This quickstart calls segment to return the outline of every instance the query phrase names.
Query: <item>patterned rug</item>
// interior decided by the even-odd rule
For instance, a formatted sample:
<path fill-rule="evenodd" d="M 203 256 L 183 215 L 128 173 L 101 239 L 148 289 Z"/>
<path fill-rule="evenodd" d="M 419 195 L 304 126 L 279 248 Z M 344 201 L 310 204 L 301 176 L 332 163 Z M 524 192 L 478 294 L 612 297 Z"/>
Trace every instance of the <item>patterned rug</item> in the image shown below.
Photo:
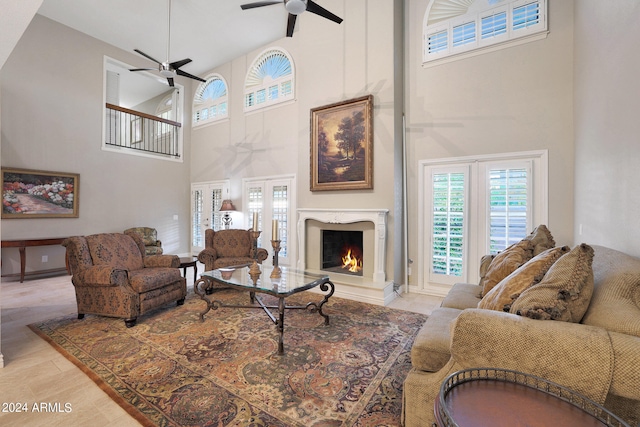
<path fill-rule="evenodd" d="M 318 427 L 341 426 L 400 426 L 402 384 L 410 368 L 410 349 L 414 338 L 427 316 L 333 297 L 322 310 L 330 316 L 330 325 L 324 325 L 324 320 L 317 312 L 290 310 L 285 313 L 284 356 L 277 355 L 277 328 L 262 310 L 225 308 L 210 311 L 201 323 L 198 313 L 206 308 L 206 304 L 190 291 L 184 306 L 162 308 L 139 318 L 136 327 L 126 329 L 123 320 L 89 315 L 82 320 L 69 316 L 29 325 L 34 331 L 80 368 L 118 403 L 144 426 L 295 426 Z M 225 289 L 216 293 L 216 298 L 228 304 L 248 304 L 248 294 Z M 286 299 L 288 304 L 322 300 L 319 294 L 305 292 Z M 276 299 L 262 295 L 265 302 L 278 304 Z"/>

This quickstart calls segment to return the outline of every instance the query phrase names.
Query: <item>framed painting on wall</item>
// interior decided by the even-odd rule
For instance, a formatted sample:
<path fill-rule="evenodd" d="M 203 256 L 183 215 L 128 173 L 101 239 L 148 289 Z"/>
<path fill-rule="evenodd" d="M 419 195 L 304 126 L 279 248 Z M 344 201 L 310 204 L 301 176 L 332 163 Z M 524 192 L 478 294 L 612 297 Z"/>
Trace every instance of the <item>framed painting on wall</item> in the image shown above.
<path fill-rule="evenodd" d="M 363 97 L 311 109 L 311 150 L 310 187 L 311 191 L 328 190 L 350 190 L 373 189 L 373 95 L 368 95 Z"/>
<path fill-rule="evenodd" d="M 78 208 L 79 174 L 6 168 L 1 168 L 2 180 L 2 212 L 1 217 L 5 219 L 16 218 L 75 218 L 79 217 Z"/>

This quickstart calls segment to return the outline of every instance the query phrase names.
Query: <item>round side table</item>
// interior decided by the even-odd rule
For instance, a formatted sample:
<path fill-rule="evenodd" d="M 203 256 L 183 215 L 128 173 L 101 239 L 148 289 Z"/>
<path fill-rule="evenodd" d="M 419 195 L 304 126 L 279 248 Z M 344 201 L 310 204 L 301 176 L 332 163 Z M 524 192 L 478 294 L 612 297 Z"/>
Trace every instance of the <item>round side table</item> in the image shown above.
<path fill-rule="evenodd" d="M 196 259 L 192 257 L 180 257 L 180 264 L 179 268 L 183 268 L 183 275 L 186 279 L 186 271 L 188 267 L 193 267 L 194 271 L 194 284 L 197 280 L 197 259 Z"/>
<path fill-rule="evenodd" d="M 592 426 L 629 427 L 629 425 L 597 403 L 567 388 L 538 377 L 516 371 L 493 368 L 477 368 L 459 371 L 449 376 L 443 383 L 434 405 L 434 411 L 438 427 L 456 426 L 461 427 L 472 426 L 476 427 L 485 426 L 499 427 L 516 426 L 545 427 L 553 425 L 567 427 L 588 427 Z"/>

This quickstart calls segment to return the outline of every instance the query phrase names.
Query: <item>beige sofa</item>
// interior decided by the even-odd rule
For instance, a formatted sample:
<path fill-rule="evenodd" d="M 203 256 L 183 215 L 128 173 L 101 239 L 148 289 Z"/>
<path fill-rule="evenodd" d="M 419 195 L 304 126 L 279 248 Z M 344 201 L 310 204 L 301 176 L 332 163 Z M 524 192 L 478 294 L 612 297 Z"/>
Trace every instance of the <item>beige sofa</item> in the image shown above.
<path fill-rule="evenodd" d="M 609 248 L 593 246 L 593 293 L 586 312 L 580 323 L 534 319 L 505 312 L 477 308 L 481 299 L 482 285 L 457 284 L 450 291 L 440 307 L 434 310 L 417 336 L 411 352 L 412 368 L 405 381 L 403 392 L 403 423 L 405 427 L 426 427 L 435 422 L 433 407 L 443 380 L 456 371 L 469 368 L 491 367 L 515 370 L 538 376 L 567 387 L 601 404 L 633 426 L 640 426 L 640 260 Z"/>

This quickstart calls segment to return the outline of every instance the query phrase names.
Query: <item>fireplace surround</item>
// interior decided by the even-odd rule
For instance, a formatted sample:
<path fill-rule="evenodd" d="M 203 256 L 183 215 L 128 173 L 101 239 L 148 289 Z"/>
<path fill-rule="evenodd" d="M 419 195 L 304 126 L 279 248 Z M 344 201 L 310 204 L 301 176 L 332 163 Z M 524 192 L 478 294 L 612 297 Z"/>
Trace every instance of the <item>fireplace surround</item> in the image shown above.
<path fill-rule="evenodd" d="M 308 247 L 309 240 L 314 238 L 308 234 L 315 228 L 334 230 L 363 230 L 363 249 L 365 264 L 363 271 L 363 279 L 362 283 L 371 282 L 373 286 L 379 286 L 386 281 L 386 226 L 388 209 L 326 209 L 298 209 L 297 231 L 299 242 L 299 249 L 298 268 L 302 270 L 307 269 L 321 269 L 320 249 L 310 251 Z M 319 258 L 317 264 L 309 262 L 311 256 Z M 314 222 L 320 223 L 317 227 L 313 226 Z"/>

